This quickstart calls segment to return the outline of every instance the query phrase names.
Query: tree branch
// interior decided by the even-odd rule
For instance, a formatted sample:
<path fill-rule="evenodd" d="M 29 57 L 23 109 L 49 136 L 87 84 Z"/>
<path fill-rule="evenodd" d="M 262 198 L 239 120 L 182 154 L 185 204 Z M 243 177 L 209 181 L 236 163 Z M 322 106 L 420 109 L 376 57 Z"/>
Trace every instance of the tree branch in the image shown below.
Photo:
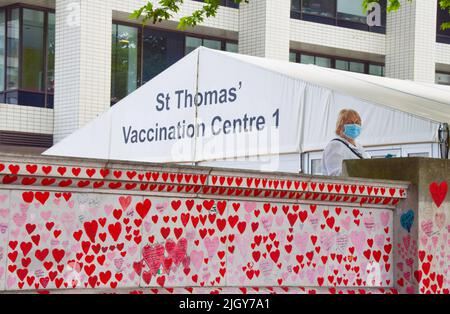
<path fill-rule="evenodd" d="M 173 15 L 178 13 L 180 10 L 180 6 L 184 4 L 184 0 L 159 0 L 156 7 L 151 0 L 146 5 L 135 11 L 130 15 L 130 18 L 135 19 L 142 19 L 142 23 L 145 24 L 150 21 L 154 24 L 173 18 Z M 205 18 L 215 17 L 220 5 L 220 0 L 204 0 L 204 4 L 201 9 L 196 10 L 190 15 L 181 18 L 177 29 L 184 30 L 188 27 L 194 27 L 204 22 Z M 387 11 L 390 12 L 397 11 L 401 6 L 400 0 L 388 0 Z M 440 0 L 439 3 L 441 9 L 450 12 L 450 0 Z M 363 10 L 367 13 L 368 5 L 372 2 L 378 2 L 381 0 L 363 0 Z M 441 28 L 442 30 L 450 29 L 450 21 L 442 23 Z M 248 0 L 233 0 L 236 4 L 247 3 L 250 1 Z M 412 2 L 412 0 L 408 0 L 408 2 Z"/>
<path fill-rule="evenodd" d="M 173 14 L 179 13 L 180 7 L 185 1 L 182 0 L 159 0 L 157 8 L 149 1 L 146 5 L 133 12 L 130 17 L 134 19 L 142 19 L 142 23 L 145 24 L 150 21 L 154 24 L 161 21 L 173 18 Z M 196 10 L 190 15 L 181 18 L 177 29 L 185 30 L 188 27 L 194 27 L 204 22 L 205 18 L 215 17 L 220 5 L 220 0 L 204 0 L 204 4 L 201 9 Z M 244 3 L 248 3 L 249 0 L 232 0 L 237 4 Z"/>

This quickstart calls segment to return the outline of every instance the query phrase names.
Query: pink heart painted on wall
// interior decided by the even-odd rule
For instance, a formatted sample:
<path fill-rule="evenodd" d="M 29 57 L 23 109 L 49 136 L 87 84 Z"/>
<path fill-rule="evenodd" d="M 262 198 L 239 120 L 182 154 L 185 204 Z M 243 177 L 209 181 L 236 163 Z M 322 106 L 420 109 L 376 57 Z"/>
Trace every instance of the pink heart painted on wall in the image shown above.
<path fill-rule="evenodd" d="M 16 226 L 19 227 L 23 227 L 25 224 L 27 217 L 27 216 L 26 212 L 21 211 L 23 212 L 20 214 L 18 213 L 13 216 L 13 220 Z"/>
<path fill-rule="evenodd" d="M 325 276 L 324 275 L 325 271 L 325 267 L 324 266 L 320 266 L 318 267 L 317 268 L 317 273 L 319 277 Z"/>
<path fill-rule="evenodd" d="M 307 250 L 308 245 L 308 241 L 309 237 L 308 233 L 303 233 L 301 234 L 296 234 L 294 237 L 294 243 L 295 245 L 299 250 L 301 254 L 305 254 Z"/>
<path fill-rule="evenodd" d="M 366 240 L 366 236 L 364 232 L 362 231 L 354 231 L 350 234 L 350 238 L 357 252 L 361 253 L 363 250 Z"/>
<path fill-rule="evenodd" d="M 9 209 L 7 209 L 3 208 L 5 209 L 0 209 L 0 216 L 4 218 L 7 218 L 9 214 Z"/>
<path fill-rule="evenodd" d="M 281 245 L 284 245 L 286 241 L 286 231 L 284 230 L 280 230 L 279 232 L 278 230 L 277 238 L 278 238 Z"/>
<path fill-rule="evenodd" d="M 212 239 L 208 237 L 204 241 L 204 243 L 208 253 L 208 257 L 214 257 L 219 247 L 219 239 L 220 238 L 216 237 Z"/>
<path fill-rule="evenodd" d="M 261 218 L 261 219 L 263 226 L 264 230 L 267 232 L 269 232 L 272 226 L 273 220 L 273 216 L 265 216 Z"/>
<path fill-rule="evenodd" d="M 104 210 L 107 216 L 111 216 L 110 215 L 112 212 L 114 208 L 113 209 L 113 205 L 109 204 L 104 206 Z"/>
<path fill-rule="evenodd" d="M 238 246 L 238 249 L 242 256 L 244 257 L 248 256 L 250 247 L 251 235 L 249 234 L 244 234 L 246 235 L 237 236 L 236 238 L 236 242 Z"/>
<path fill-rule="evenodd" d="M 345 230 L 349 231 L 350 229 L 351 218 L 352 217 L 348 216 L 345 219 L 341 219 L 341 224 Z"/>
<path fill-rule="evenodd" d="M 403 237 L 403 243 L 404 247 L 406 250 L 409 249 L 411 242 L 411 237 L 409 234 Z"/>
<path fill-rule="evenodd" d="M 425 220 L 421 222 L 421 227 L 423 232 L 429 237 L 432 235 L 434 225 L 432 220 Z"/>
<path fill-rule="evenodd" d="M 98 208 L 94 207 L 90 207 L 92 208 L 89 208 L 89 211 L 91 215 L 95 217 L 97 216 Z"/>
<path fill-rule="evenodd" d="M 329 253 L 334 245 L 335 245 L 336 239 L 336 237 L 335 233 L 329 232 L 325 232 L 320 234 L 320 240 L 322 248 L 324 248 L 327 253 Z"/>
<path fill-rule="evenodd" d="M 161 214 L 167 209 L 168 205 L 167 201 L 166 203 L 155 204 L 157 205 L 155 207 L 157 211 Z"/>
<path fill-rule="evenodd" d="M 195 234 L 197 233 L 193 230 L 189 230 L 191 231 L 187 231 L 186 234 L 186 239 L 191 241 L 195 239 Z"/>
<path fill-rule="evenodd" d="M 435 249 L 436 248 L 439 240 L 437 236 L 433 236 L 432 238 L 432 242 Z"/>
<path fill-rule="evenodd" d="M 122 268 L 124 261 L 122 258 L 118 258 L 120 259 L 115 259 L 114 262 L 114 266 L 118 269 L 122 269 Z"/>
<path fill-rule="evenodd" d="M 116 253 L 114 252 L 108 252 L 107 255 L 107 257 L 109 261 L 113 261 L 114 257 L 115 259 Z"/>
<path fill-rule="evenodd" d="M 50 218 L 52 214 L 52 211 L 45 211 L 40 213 L 41 218 L 45 220 L 46 221 L 48 221 Z"/>
<path fill-rule="evenodd" d="M 123 196 L 119 198 L 119 202 L 123 210 L 126 211 L 130 205 L 132 200 L 132 197 L 130 196 Z"/>
<path fill-rule="evenodd" d="M 152 223 L 148 221 L 145 221 L 144 223 L 145 231 L 148 233 L 150 233 L 152 228 Z"/>
<path fill-rule="evenodd" d="M 284 222 L 284 218 L 285 220 L 284 216 L 280 215 L 278 216 L 277 216 L 275 220 L 277 225 L 280 226 L 282 226 Z"/>
<path fill-rule="evenodd" d="M 422 246 L 426 246 L 428 242 L 428 238 L 424 235 L 423 234 L 420 238 L 420 243 L 421 241 Z"/>
<path fill-rule="evenodd" d="M 316 282 L 316 271 L 312 269 L 308 269 L 306 272 L 306 276 L 308 280 L 309 283 L 311 284 L 315 284 Z"/>
<path fill-rule="evenodd" d="M 407 266 L 412 267 L 414 263 L 414 260 L 411 258 L 407 258 L 405 262 Z"/>
<path fill-rule="evenodd" d="M 440 212 L 442 213 L 436 213 L 435 215 L 435 219 L 436 225 L 440 231 L 444 227 L 446 220 L 446 216 L 444 212 Z"/>
<path fill-rule="evenodd" d="M 319 218 L 315 213 L 314 215 L 310 215 L 309 217 L 309 221 L 311 224 L 313 228 L 313 229 L 317 229 L 317 227 L 319 223 Z"/>
<path fill-rule="evenodd" d="M 389 223 L 390 219 L 390 213 L 388 212 L 382 212 L 380 215 L 380 219 L 383 227 L 387 227 Z"/>
<path fill-rule="evenodd" d="M 190 257 L 192 263 L 195 269 L 197 269 L 198 272 L 202 266 L 204 255 L 203 251 L 197 251 L 195 250 L 191 252 Z"/>
<path fill-rule="evenodd" d="M 176 277 L 175 276 L 171 276 L 166 279 L 168 279 L 168 283 L 170 284 L 174 284 L 176 281 Z"/>
<path fill-rule="evenodd" d="M 382 248 L 384 246 L 385 240 L 385 236 L 383 234 L 379 234 L 375 236 L 375 243 L 378 248 Z"/>
<path fill-rule="evenodd" d="M 50 236 L 48 233 L 46 233 L 42 235 L 42 239 L 45 244 L 48 240 Z"/>
<path fill-rule="evenodd" d="M 13 287 L 16 286 L 17 281 L 14 277 L 8 276 L 7 283 L 8 290 L 9 289 Z"/>
<path fill-rule="evenodd" d="M 247 213 L 253 213 L 253 212 L 256 208 L 257 204 L 253 202 L 246 202 L 245 204 L 244 202 L 244 207 Z"/>
<path fill-rule="evenodd" d="M 137 253 L 138 249 L 138 247 L 137 246 L 133 246 L 128 249 L 128 253 L 132 256 L 133 256 Z"/>

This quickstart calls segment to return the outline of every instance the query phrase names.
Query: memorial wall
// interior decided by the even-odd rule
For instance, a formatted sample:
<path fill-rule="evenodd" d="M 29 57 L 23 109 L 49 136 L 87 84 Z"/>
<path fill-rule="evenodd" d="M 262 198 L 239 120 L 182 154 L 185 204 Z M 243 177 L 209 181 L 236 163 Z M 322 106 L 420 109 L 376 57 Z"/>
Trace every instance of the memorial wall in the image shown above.
<path fill-rule="evenodd" d="M 0 157 L 0 288 L 5 292 L 73 293 L 75 288 L 78 292 L 95 293 L 111 292 L 124 293 L 240 293 L 244 292 L 263 293 L 396 293 L 398 284 L 395 277 L 394 218 L 395 209 L 408 198 L 408 182 L 300 176 L 186 167 L 171 167 L 134 163 L 110 163 L 72 159 L 41 158 L 6 155 Z"/>

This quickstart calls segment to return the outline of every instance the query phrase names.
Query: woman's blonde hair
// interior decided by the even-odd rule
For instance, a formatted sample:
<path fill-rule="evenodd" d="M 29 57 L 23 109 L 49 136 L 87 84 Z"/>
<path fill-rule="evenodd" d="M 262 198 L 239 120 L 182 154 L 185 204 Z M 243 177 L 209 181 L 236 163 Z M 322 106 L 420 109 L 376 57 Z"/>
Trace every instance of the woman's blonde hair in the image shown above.
<path fill-rule="evenodd" d="M 358 121 L 356 123 L 361 125 L 362 121 L 360 116 L 358 112 L 354 110 L 350 109 L 343 109 L 339 114 L 337 121 L 336 130 L 336 134 L 340 136 L 344 131 L 344 125 L 354 121 Z"/>

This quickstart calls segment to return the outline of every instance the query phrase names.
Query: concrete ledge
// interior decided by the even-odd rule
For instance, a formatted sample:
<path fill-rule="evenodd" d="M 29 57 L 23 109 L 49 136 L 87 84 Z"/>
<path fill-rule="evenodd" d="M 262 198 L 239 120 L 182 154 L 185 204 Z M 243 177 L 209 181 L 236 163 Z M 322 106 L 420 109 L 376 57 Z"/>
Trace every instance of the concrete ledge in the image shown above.
<path fill-rule="evenodd" d="M 450 180 L 450 160 L 423 158 L 400 158 L 398 159 L 389 159 L 350 161 L 345 162 L 345 172 L 352 177 L 379 179 L 409 180 L 412 184 L 408 192 L 408 199 L 400 203 L 394 212 L 395 238 L 394 252 L 395 260 L 395 279 L 400 293 L 420 293 L 424 294 L 449 293 L 450 283 L 450 196 L 449 190 Z"/>

